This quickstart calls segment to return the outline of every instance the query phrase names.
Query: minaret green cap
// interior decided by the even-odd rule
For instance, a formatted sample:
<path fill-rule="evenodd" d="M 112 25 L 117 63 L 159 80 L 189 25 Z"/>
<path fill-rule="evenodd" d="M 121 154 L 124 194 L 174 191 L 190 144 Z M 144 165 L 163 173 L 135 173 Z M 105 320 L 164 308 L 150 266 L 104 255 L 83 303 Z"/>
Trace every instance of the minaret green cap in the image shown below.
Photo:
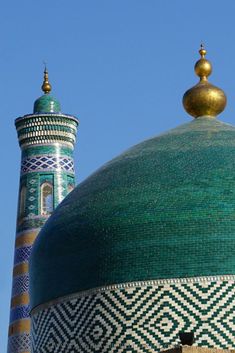
<path fill-rule="evenodd" d="M 43 95 L 36 100 L 34 104 L 34 108 L 33 113 L 60 113 L 61 111 L 61 107 L 59 101 L 50 95 L 51 88 L 51 84 L 49 83 L 48 76 L 48 72 L 46 67 L 45 66 L 44 74 L 44 78 L 43 83 L 41 87 L 44 93 L 44 95 Z"/>

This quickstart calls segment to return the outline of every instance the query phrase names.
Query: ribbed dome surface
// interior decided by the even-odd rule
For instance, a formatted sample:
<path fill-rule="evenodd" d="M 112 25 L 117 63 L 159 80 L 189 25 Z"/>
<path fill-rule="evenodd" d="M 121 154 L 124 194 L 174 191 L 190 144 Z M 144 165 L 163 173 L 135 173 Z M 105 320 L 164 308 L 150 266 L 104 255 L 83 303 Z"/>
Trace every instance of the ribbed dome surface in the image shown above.
<path fill-rule="evenodd" d="M 199 118 L 189 123 L 185 124 L 162 135 L 140 143 L 105 165 L 87 179 L 68 195 L 55 211 L 39 234 L 32 251 L 30 267 L 31 308 L 53 299 L 83 290 L 110 284 L 154 279 L 235 274 L 235 127 L 210 118 Z"/>

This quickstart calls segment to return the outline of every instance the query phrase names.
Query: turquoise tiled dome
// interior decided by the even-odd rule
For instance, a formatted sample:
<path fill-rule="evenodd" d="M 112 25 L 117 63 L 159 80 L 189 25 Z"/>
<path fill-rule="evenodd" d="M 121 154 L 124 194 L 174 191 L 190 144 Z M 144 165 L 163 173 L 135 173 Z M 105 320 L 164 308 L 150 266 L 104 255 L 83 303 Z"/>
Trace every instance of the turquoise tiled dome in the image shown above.
<path fill-rule="evenodd" d="M 137 281 L 174 278 L 235 274 L 235 127 L 211 118 L 199 118 L 159 136 L 140 143 L 106 164 L 93 174 L 68 195 L 55 211 L 40 233 L 33 247 L 30 266 L 31 307 L 73 293 L 106 285 Z"/>
<path fill-rule="evenodd" d="M 34 108 L 33 112 L 36 113 L 57 113 L 61 112 L 61 107 L 59 101 L 53 97 L 49 94 L 44 94 L 36 100 L 34 104 Z"/>

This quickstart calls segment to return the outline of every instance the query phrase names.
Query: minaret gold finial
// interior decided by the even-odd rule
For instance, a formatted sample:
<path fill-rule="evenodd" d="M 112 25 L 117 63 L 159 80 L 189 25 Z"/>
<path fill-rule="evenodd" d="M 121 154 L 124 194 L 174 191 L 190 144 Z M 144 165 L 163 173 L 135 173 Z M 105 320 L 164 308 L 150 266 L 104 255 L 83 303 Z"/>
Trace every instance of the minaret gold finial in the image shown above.
<path fill-rule="evenodd" d="M 223 111 L 226 105 L 226 97 L 223 91 L 219 88 L 213 85 L 208 82 L 208 77 L 212 71 L 212 66 L 210 62 L 205 58 L 207 52 L 202 44 L 200 48 L 199 53 L 201 57 L 196 63 L 194 68 L 195 72 L 200 79 L 199 83 L 187 91 L 186 92 L 183 97 L 183 104 L 186 111 L 195 118 L 204 116 L 211 117 L 215 117 Z"/>
<path fill-rule="evenodd" d="M 51 86 L 48 79 L 48 72 L 45 64 L 44 75 L 44 79 L 43 83 L 41 87 L 44 93 L 46 94 L 50 93 L 51 89 Z"/>

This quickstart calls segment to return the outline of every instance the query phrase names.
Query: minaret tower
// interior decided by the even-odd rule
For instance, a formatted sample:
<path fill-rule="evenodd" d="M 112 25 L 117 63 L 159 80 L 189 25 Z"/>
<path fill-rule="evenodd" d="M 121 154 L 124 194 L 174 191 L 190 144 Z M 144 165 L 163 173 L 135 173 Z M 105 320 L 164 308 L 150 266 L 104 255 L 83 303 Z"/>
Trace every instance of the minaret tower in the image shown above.
<path fill-rule="evenodd" d="M 8 347 L 8 353 L 26 353 L 30 352 L 30 329 L 29 306 L 29 291 L 28 262 L 32 246 L 35 239 L 40 230 L 54 209 L 74 187 L 75 183 L 73 152 L 78 124 L 78 120 L 73 116 L 61 113 L 60 103 L 50 95 L 51 87 L 48 78 L 48 72 L 45 67 L 44 76 L 44 80 L 42 85 L 43 95 L 35 101 L 33 114 L 28 114 L 16 119 L 15 123 L 18 135 L 19 143 L 22 153 L 20 179 L 18 209 L 15 248 L 11 305 Z"/>

